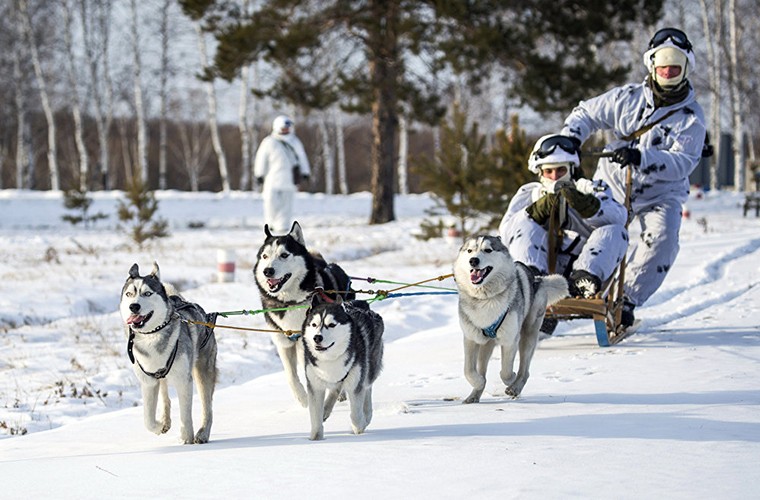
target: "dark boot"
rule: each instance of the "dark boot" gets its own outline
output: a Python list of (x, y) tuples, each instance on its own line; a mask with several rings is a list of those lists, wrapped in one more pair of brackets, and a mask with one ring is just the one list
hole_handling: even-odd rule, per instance
[(634, 312), (635, 304), (624, 298), (623, 306), (621, 314), (621, 325), (626, 328), (628, 328), (632, 326), (635, 320), (634, 316)]

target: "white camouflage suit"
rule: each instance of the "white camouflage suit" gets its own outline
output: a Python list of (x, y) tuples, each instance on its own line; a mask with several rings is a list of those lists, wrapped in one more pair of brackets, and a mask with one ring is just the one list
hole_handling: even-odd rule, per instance
[[(610, 277), (622, 259), (628, 247), (628, 235), (624, 225), (627, 217), (625, 208), (613, 199), (609, 188), (604, 182), (585, 179), (574, 181), (576, 189), (585, 194), (593, 193), (600, 202), (600, 207), (594, 215), (584, 219), (574, 209), (567, 207), (565, 221), (563, 225), (564, 235), (557, 257), (557, 265), (555, 272), (568, 276), (571, 270), (585, 270), (598, 277), (603, 281)], [(529, 216), (526, 208), (546, 193), (541, 182), (533, 182), (522, 185), (512, 199), (499, 227), (499, 234), (514, 260), (535, 268), (545, 274), (548, 270), (548, 231)]]
[[(683, 100), (675, 104), (655, 109), (653, 93), (646, 82), (617, 87), (599, 96), (579, 103), (567, 118), (561, 133), (584, 141), (596, 130), (611, 130), (616, 138), (604, 148), (611, 151), (625, 146), (636, 148), (641, 154), (641, 163), (633, 169), (631, 203), (632, 215), (641, 227), (640, 241), (633, 242), (625, 276), (625, 294), (634, 305), (641, 305), (659, 288), (679, 253), (679, 235), (682, 213), (682, 204), (687, 200), (689, 191), (689, 176), (700, 161), (705, 135), (704, 115), (691, 87)], [(610, 186), (615, 199), (624, 204), (625, 199), (626, 169), (606, 158), (601, 158), (598, 163), (594, 178), (606, 181)], [(621, 139), (654, 122), (673, 110), (678, 110), (634, 140), (626, 141)]]
[[(272, 133), (263, 139), (257, 151), (254, 164), (254, 177), (264, 179), (262, 191), (265, 223), (269, 225), (272, 232), (276, 234), (283, 234), (288, 232), (293, 222), (292, 208), (296, 187), (293, 177), (293, 167), (299, 166), (301, 175), (310, 176), (310, 165), (302, 143), (294, 133), (291, 119), (284, 116), (279, 116), (274, 120)], [(286, 120), (291, 123), (287, 133), (280, 133)]]

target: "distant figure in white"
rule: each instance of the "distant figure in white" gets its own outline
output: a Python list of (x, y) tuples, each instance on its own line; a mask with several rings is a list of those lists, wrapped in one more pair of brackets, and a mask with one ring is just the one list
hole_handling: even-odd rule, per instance
[(275, 234), (286, 234), (293, 223), (292, 208), (294, 195), (301, 181), (307, 181), (310, 175), (310, 165), (303, 146), (295, 133), (293, 120), (287, 116), (281, 115), (275, 118), (272, 125), (272, 133), (263, 139), (256, 153), (254, 168), (254, 174), (259, 185), (263, 185), (262, 190), (265, 222)]

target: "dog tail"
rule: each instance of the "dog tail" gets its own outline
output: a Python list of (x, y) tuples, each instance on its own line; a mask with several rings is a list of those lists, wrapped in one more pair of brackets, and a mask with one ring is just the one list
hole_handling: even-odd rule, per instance
[(569, 288), (568, 283), (565, 277), (559, 274), (552, 274), (541, 278), (541, 281), (539, 286), (545, 290), (547, 294), (547, 306), (552, 305), (569, 295)]

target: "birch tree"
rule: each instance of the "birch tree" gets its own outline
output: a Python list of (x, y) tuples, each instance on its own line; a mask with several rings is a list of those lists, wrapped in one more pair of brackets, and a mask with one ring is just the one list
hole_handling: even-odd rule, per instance
[[(229, 179), (226, 158), (222, 147), (218, 129), (217, 112), (217, 106), (214, 81), (206, 81), (205, 86), (207, 95), (208, 117), (208, 123), (211, 136), (212, 145), (216, 154), (222, 185), (222, 189), (224, 193), (229, 193), (231, 189)], [(204, 71), (208, 64), (205, 35), (202, 29), (200, 22), (196, 22), (195, 25), (198, 41), (198, 47), (201, 66)]]
[(407, 164), (408, 150), (408, 129), (407, 114), (405, 109), (403, 109), (399, 114), (399, 142), (398, 165), (399, 193), (405, 195), (409, 193), (408, 184), (408, 168)]
[(718, 165), (721, 130), (721, 75), (718, 52), (722, 42), (723, 32), (722, 0), (712, 0), (712, 8), (708, 5), (707, 0), (700, 0), (704, 35), (707, 48), (707, 57), (711, 106), (709, 130), (711, 134), (715, 152), (710, 167), (710, 189), (718, 189)]
[(334, 117), (333, 121), (335, 125), (336, 135), (336, 144), (337, 166), (339, 189), (341, 194), (345, 195), (349, 194), (349, 189), (347, 179), (345, 152), (344, 135), (342, 115), (341, 111), (337, 107), (333, 107), (333, 113)]
[(46, 84), (46, 80), (41, 67), (39, 52), (35, 39), (28, 7), (28, 2), (25, 0), (18, 0), (18, 6), (21, 17), (23, 31), (28, 45), (33, 65), (41, 102), (47, 123), (47, 128), (48, 148), (47, 155), (50, 179), (50, 189), (56, 191), (60, 190), (59, 173), (57, 160), (56, 137), (56, 132), (52, 106), (50, 102)]
[(737, 23), (737, 11), (736, 0), (729, 0), (729, 44), (730, 64), (729, 64), (731, 107), (733, 130), (732, 150), (734, 159), (736, 191), (745, 191), (744, 143), (744, 136), (742, 111), (742, 92), (741, 77), (739, 73), (739, 40), (741, 35)]
[(89, 167), (88, 156), (84, 140), (82, 117), (79, 94), (79, 84), (77, 76), (77, 70), (72, 39), (73, 7), (70, 0), (62, 1), (64, 20), (64, 42), (68, 61), (67, 69), (70, 91), (72, 113), (74, 124), (74, 137), (78, 155), (79, 167), (79, 188), (82, 193), (87, 191)]
[(161, 9), (159, 35), (161, 43), (159, 98), (160, 103), (159, 130), (159, 189), (165, 190), (167, 186), (167, 109), (168, 91), (169, 63), (169, 9), (171, 0), (164, 0)]
[(98, 0), (92, 10), (89, 0), (79, 0), (83, 42), (92, 92), (92, 112), (96, 126), (99, 151), (97, 169), (100, 175), (102, 189), (109, 190), (111, 183), (109, 177), (109, 131), (112, 123), (113, 93), (110, 75), (109, 48), (111, 13), (112, 5), (111, 0)]
[(322, 153), (325, 187), (325, 194), (331, 195), (334, 194), (334, 186), (335, 182), (334, 177), (334, 165), (332, 148), (330, 144), (330, 139), (329, 128), (327, 122), (327, 117), (326, 113), (320, 113), (318, 120), (318, 129), (322, 144)]
[(136, 0), (130, 0), (131, 14), (131, 25), (133, 60), (133, 78), (135, 117), (137, 128), (137, 161), (143, 186), (148, 186), (147, 140), (146, 122), (142, 90), (142, 66), (140, 54), (139, 31), (138, 27), (139, 25)]
[(31, 163), (30, 131), (27, 116), (27, 105), (25, 93), (26, 89), (24, 83), (26, 79), (22, 69), (22, 60), (26, 60), (26, 53), (24, 43), (24, 33), (22, 17), (18, 5), (14, 5), (12, 12), (17, 30), (13, 46), (13, 66), (14, 100), (16, 111), (16, 155), (15, 159), (16, 169), (16, 189), (31, 188), (30, 181), (32, 168)]

